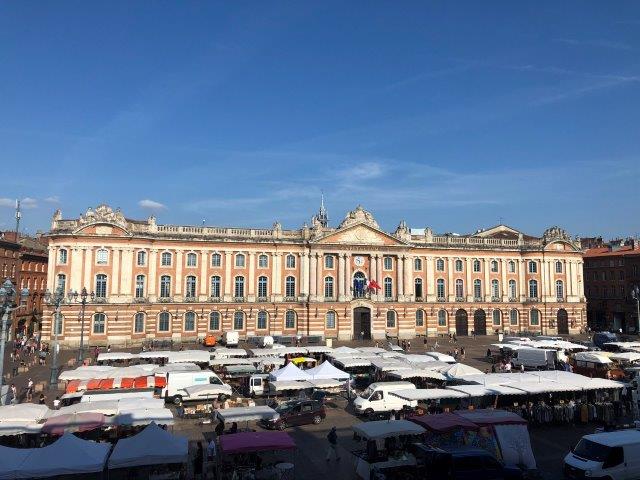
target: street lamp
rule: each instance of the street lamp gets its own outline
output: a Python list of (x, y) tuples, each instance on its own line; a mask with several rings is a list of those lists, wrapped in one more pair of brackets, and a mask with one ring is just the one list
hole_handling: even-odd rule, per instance
[(10, 279), (6, 277), (6, 279), (0, 288), (0, 308), (2, 311), (2, 326), (0, 342), (0, 392), (2, 386), (4, 369), (5, 347), (7, 336), (7, 325), (11, 312), (26, 305), (26, 302), (29, 295), (29, 291), (27, 288), (23, 288), (20, 292), (20, 304), (16, 305), (14, 302), (16, 298), (16, 291), (14, 286)]
[(47, 289), (45, 292), (44, 297), (46, 302), (55, 306), (54, 320), (53, 322), (54, 338), (53, 353), (50, 380), (50, 389), (52, 390), (57, 389), (57, 384), (58, 378), (57, 371), (58, 373), (57, 358), (59, 345), (58, 344), (58, 336), (60, 317), (60, 305), (64, 302), (65, 298), (63, 287), (59, 286), (53, 294)]
[(637, 318), (636, 333), (640, 335), (640, 288), (637, 284), (631, 289), (631, 294), (632, 298), (636, 301), (637, 311)]
[[(73, 300), (76, 301), (79, 295), (81, 300), (81, 331), (80, 346), (77, 357), (77, 363), (82, 365), (84, 358), (84, 318), (86, 305), (87, 301), (88, 293), (84, 286), (80, 294), (76, 291), (71, 293)], [(92, 298), (96, 295), (92, 292), (91, 294)]]

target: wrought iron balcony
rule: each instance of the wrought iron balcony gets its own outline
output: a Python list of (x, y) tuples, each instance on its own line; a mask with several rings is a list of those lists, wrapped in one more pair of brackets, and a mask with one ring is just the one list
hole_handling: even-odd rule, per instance
[(355, 290), (352, 295), (353, 299), (370, 299), (371, 297), (371, 292), (367, 290)]
[(482, 302), (483, 300), (483, 298), (481, 297), (474, 296), (476, 297), (473, 298), (474, 302)]
[(221, 298), (218, 296), (210, 296), (209, 299), (210, 302), (216, 303), (221, 301)]
[(539, 302), (539, 297), (527, 297), (525, 301), (525, 302), (530, 303), (534, 303)]
[(437, 297), (437, 301), (440, 302), (445, 302), (447, 301), (446, 297)]
[(284, 299), (285, 302), (294, 302), (296, 301), (296, 297), (294, 296), (285, 296)]
[(518, 302), (518, 298), (516, 297), (509, 297), (508, 301), (511, 302)]
[(560, 296), (559, 295), (556, 299), (557, 302), (561, 303), (565, 302), (565, 297)]
[(456, 296), (455, 299), (456, 302), (463, 302), (465, 301), (465, 297), (463, 296)]
[(148, 298), (146, 297), (134, 297), (133, 302), (136, 303), (148, 303)]
[(242, 296), (236, 296), (238, 297), (233, 297), (233, 301), (236, 302), (241, 303), (246, 302), (246, 297)]
[(420, 296), (419, 296), (415, 298), (415, 301), (418, 302), (422, 302), (424, 301), (424, 297)]
[(502, 300), (503, 299), (499, 296), (492, 296), (491, 299), (492, 302), (501, 302)]
[(159, 297), (158, 300), (159, 302), (164, 303), (172, 303), (173, 301), (173, 297), (167, 296), (165, 297)]
[(386, 302), (393, 302), (397, 300), (398, 299), (394, 296), (389, 296), (391, 297), (385, 297), (384, 300)]
[(185, 302), (189, 303), (193, 303), (197, 301), (197, 297), (195, 296), (186, 296), (184, 299)]
[(257, 302), (262, 302), (260, 303), (268, 302), (268, 297), (264, 296), (261, 296), (257, 297)]

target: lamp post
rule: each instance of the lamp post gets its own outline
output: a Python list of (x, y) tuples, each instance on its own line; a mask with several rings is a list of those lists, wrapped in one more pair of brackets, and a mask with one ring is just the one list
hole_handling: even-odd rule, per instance
[(637, 284), (631, 289), (631, 294), (632, 298), (636, 301), (637, 311), (637, 317), (636, 332), (639, 336), (640, 334), (640, 288)]
[(2, 311), (2, 326), (0, 342), (0, 392), (2, 387), (4, 367), (5, 348), (7, 333), (7, 325), (11, 312), (24, 306), (29, 295), (29, 291), (27, 288), (23, 288), (20, 292), (20, 303), (17, 305), (14, 303), (16, 299), (16, 290), (13, 284), (9, 278), (6, 278), (0, 289), (0, 308)]
[(58, 335), (60, 316), (60, 305), (64, 302), (65, 298), (64, 291), (60, 285), (53, 294), (48, 290), (45, 291), (44, 297), (46, 302), (50, 304), (55, 305), (55, 309), (53, 325), (54, 337), (53, 353), (50, 378), (50, 389), (53, 390), (57, 389), (57, 384), (58, 378), (57, 371), (58, 373), (57, 358), (59, 345), (58, 344)]
[[(81, 300), (81, 311), (80, 315), (81, 323), (81, 330), (80, 345), (77, 357), (77, 363), (82, 365), (84, 358), (84, 318), (86, 305), (87, 301), (88, 293), (84, 286), (80, 294), (76, 291), (72, 293), (73, 300), (76, 301), (79, 295)], [(92, 292), (91, 296), (94, 297), (94, 293)]]

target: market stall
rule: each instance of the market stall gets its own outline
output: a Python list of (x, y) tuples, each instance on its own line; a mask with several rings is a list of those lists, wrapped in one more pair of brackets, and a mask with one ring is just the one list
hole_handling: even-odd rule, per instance
[(328, 379), (341, 380), (347, 380), (350, 378), (350, 374), (337, 368), (334, 365), (327, 361), (326, 361), (321, 364), (313, 368), (306, 370), (306, 373), (311, 376), (312, 380)]

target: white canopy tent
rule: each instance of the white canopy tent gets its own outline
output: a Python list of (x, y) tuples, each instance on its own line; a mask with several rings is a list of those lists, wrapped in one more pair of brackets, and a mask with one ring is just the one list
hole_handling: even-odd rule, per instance
[(314, 379), (308, 382), (316, 388), (324, 389), (335, 388), (339, 388), (344, 386), (345, 384), (344, 382), (333, 379), (326, 378), (328, 379)]
[(335, 359), (335, 363), (342, 366), (343, 368), (366, 367), (370, 367), (372, 362), (366, 359), (352, 358), (339, 358)]
[(0, 406), (0, 423), (8, 421), (26, 421), (37, 422), (47, 416), (50, 410), (46, 405), (42, 405), (30, 403), (23, 403), (21, 404)]
[(270, 373), (270, 379), (276, 381), (302, 381), (309, 380), (313, 377), (305, 371), (298, 369), (293, 363), (289, 363), (284, 367)]
[(332, 353), (334, 349), (332, 347), (317, 345), (315, 346), (307, 346), (306, 348), (309, 354), (316, 354), (321, 353), (328, 354)]
[(157, 350), (159, 351), (152, 351), (142, 352), (138, 354), (138, 358), (145, 359), (149, 359), (168, 358), (172, 352), (171, 351), (161, 350), (163, 351)]
[(235, 348), (217, 347), (212, 354), (213, 358), (232, 357), (247, 357), (247, 351), (241, 348)]
[(470, 395), (455, 390), (447, 389), (437, 389), (411, 389), (394, 391), (390, 392), (391, 395), (395, 395), (404, 400), (411, 401), (425, 401), (447, 399), (466, 398)]
[(171, 352), (168, 358), (168, 363), (192, 363), (199, 364), (203, 363), (208, 364), (211, 358), (210, 352), (203, 350), (185, 350), (183, 351)]
[(470, 375), (475, 375), (484, 374), (481, 371), (471, 366), (459, 363), (457, 363), (441, 369), (439, 370), (449, 378), (453, 379), (460, 378)]
[(251, 365), (261, 359), (255, 358), (246, 358), (224, 357), (219, 358), (210, 359), (209, 364), (211, 366), (216, 366), (239, 365)]
[(621, 362), (635, 362), (640, 361), (640, 353), (636, 352), (623, 352), (614, 354), (609, 357), (613, 360)]
[(477, 397), (497, 395), (524, 395), (523, 391), (512, 386), (500, 385), (458, 385), (446, 387), (448, 389), (462, 393), (470, 397)]
[(579, 352), (574, 354), (574, 359), (577, 361), (581, 361), (594, 363), (601, 364), (607, 364), (612, 363), (611, 359), (604, 355), (599, 354), (595, 352)]
[(313, 388), (315, 386), (309, 381), (285, 380), (279, 381), (269, 381), (270, 384), (276, 392), (288, 391), (293, 390), (301, 390)]
[(357, 348), (357, 350), (363, 353), (380, 354), (386, 352), (384, 351), (387, 351), (382, 348), (378, 347), (361, 347)]
[(174, 435), (157, 426), (154, 422), (139, 433), (133, 436), (119, 440), (115, 446), (108, 462), (109, 469), (126, 468), (141, 466), (163, 464), (185, 463), (188, 458), (188, 438)]
[(139, 358), (138, 355), (127, 352), (105, 352), (103, 353), (99, 353), (97, 358), (97, 362), (107, 361), (130, 360)]
[(394, 370), (389, 372), (388, 376), (402, 380), (407, 379), (415, 378), (430, 379), (434, 380), (443, 381), (447, 379), (442, 373), (429, 369), (425, 369), (409, 368), (410, 369)]
[(356, 349), (350, 347), (344, 346), (340, 346), (342, 347), (334, 348), (332, 354), (336, 355), (345, 354), (349, 354), (358, 353), (360, 352)]
[(109, 366), (91, 365), (93, 366), (83, 366), (73, 369), (63, 371), (58, 377), (60, 381), (77, 380), (88, 380), (94, 378), (109, 378), (111, 372), (117, 370), (117, 367)]
[(276, 419), (279, 418), (279, 414), (273, 409), (267, 406), (256, 406), (254, 407), (236, 407), (216, 410), (216, 414), (219, 419), (225, 423), (234, 422), (252, 421)]
[(314, 380), (324, 379), (347, 380), (351, 377), (349, 374), (339, 369), (329, 362), (326, 361), (321, 364), (313, 368), (304, 371)]
[(153, 422), (160, 425), (174, 425), (174, 419), (172, 411), (167, 408), (133, 408), (131, 409), (121, 409), (112, 419), (112, 423), (118, 425), (124, 425), (137, 426), (148, 425)]
[(374, 421), (357, 424), (352, 427), (356, 434), (366, 440), (374, 440), (407, 435), (419, 435), (425, 432), (425, 428), (417, 424), (407, 420), (402, 420), (390, 421), (384, 420), (382, 421)]
[(447, 363), (456, 363), (456, 359), (453, 357), (449, 355), (443, 353), (437, 352), (428, 352), (425, 354), (432, 357), (436, 360)]
[(378, 370), (382, 372), (386, 372), (402, 370), (413, 370), (414, 368), (408, 363), (402, 361), (398, 359), (392, 359), (379, 358), (371, 360), (371, 364)]

